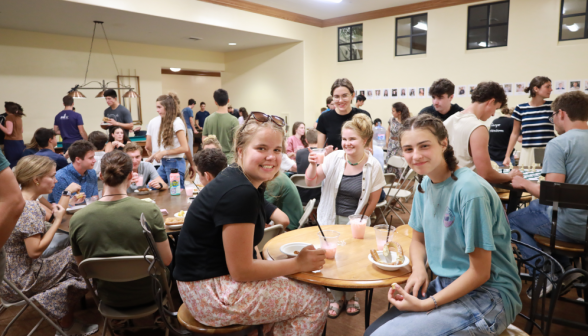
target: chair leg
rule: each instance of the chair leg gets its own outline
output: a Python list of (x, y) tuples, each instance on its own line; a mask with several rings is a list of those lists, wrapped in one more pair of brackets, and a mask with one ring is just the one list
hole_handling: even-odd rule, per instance
[(263, 327), (263, 325), (259, 325), (256, 327), (258, 334), (258, 336), (264, 336)]
[(35, 326), (28, 334), (27, 336), (29, 336), (33, 335), (33, 334), (38, 328), (43, 321), (45, 319), (41, 318), (37, 324)]
[(23, 313), (28, 307), (30, 305), (27, 303), (17, 314), (10, 322), (7, 326), (2, 335), (3, 336), (7, 335), (7, 333), (10, 328)]

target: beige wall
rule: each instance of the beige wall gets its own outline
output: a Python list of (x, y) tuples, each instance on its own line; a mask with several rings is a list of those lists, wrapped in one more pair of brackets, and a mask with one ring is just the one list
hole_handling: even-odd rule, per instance
[(197, 105), (194, 108), (194, 114), (199, 111), (200, 102), (205, 102), (207, 111), (212, 112), (216, 111), (216, 107), (213, 96), (214, 91), (222, 87), (221, 84), (221, 77), (197, 76), (173, 75), (164, 75), (162, 77), (162, 93), (165, 94), (172, 92), (176, 93), (180, 99), (182, 108), (187, 107), (189, 98), (192, 98), (197, 101)]

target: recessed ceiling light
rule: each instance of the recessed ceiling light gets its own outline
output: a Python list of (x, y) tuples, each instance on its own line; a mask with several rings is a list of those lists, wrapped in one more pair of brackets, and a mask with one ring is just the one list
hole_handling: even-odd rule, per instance
[(340, 3), (343, 1), (341, 0), (323, 0), (325, 1), (335, 3)]
[(577, 32), (579, 29), (580, 28), (578, 24), (575, 23), (571, 25), (566, 25), (567, 29), (572, 32)]
[(233, 43), (228, 43), (228, 45), (233, 46), (237, 45), (237, 43), (231, 42)]
[(202, 38), (198, 37), (189, 37), (188, 39), (196, 41), (202, 40)]
[(178, 72), (181, 71), (181, 68), (170, 68), (170, 70), (174, 72)]

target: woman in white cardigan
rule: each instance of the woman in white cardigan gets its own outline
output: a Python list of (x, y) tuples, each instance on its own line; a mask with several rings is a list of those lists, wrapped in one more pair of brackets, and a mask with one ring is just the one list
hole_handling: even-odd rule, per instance
[[(309, 165), (306, 171), (306, 182), (308, 186), (316, 186), (322, 183), (321, 200), (318, 207), (318, 221), (320, 225), (347, 224), (349, 215), (365, 213), (368, 217), (373, 213), (380, 197), (385, 181), (382, 169), (379, 163), (368, 150), (372, 140), (373, 132), (370, 118), (363, 114), (356, 114), (351, 121), (347, 121), (342, 128), (342, 150), (335, 151), (326, 156), (323, 164), (317, 167), (317, 157), (315, 153), (309, 153)], [(330, 290), (334, 298), (329, 307), (328, 317), (335, 318), (339, 315), (344, 305), (348, 306), (346, 312), (350, 315), (355, 315), (359, 313), (360, 307), (354, 292), (346, 292), (343, 301), (343, 292)]]

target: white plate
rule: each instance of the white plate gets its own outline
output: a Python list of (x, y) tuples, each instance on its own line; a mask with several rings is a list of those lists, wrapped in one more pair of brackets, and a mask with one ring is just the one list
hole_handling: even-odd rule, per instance
[[(393, 265), (385, 264), (374, 261), (370, 253), (367, 258), (375, 265), (381, 269), (388, 271), (394, 271), (406, 266), (410, 263), (409, 259), (406, 255), (404, 258), (404, 263), (400, 265)], [(378, 251), (378, 255), (379, 255), (381, 259), (384, 259), (382, 251)], [(396, 252), (391, 251), (393, 261), (396, 257)]]
[(87, 205), (85, 204), (81, 204), (83, 205), (79, 205), (71, 207), (66, 209), (67, 212), (73, 212), (81, 209), (85, 207)]
[[(184, 214), (184, 216), (179, 216), (179, 213), (181, 212), (178, 212), (174, 214), (174, 217), (181, 218), (185, 218), (185, 216)], [(188, 214), (187, 213), (187, 211), (185, 211), (185, 214)]]
[(311, 245), (311, 244), (300, 242), (293, 242), (295, 243), (291, 243), (285, 244), (280, 247), (280, 251), (285, 254), (292, 257), (296, 257), (298, 255), (293, 252), (297, 251), (299, 252), (305, 247)]
[(166, 225), (167, 228), (172, 229), (178, 229), (182, 228), (183, 224), (174, 224), (172, 225)]

